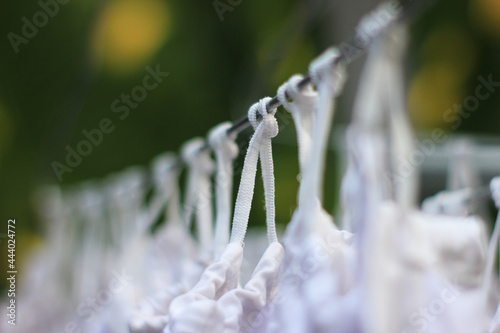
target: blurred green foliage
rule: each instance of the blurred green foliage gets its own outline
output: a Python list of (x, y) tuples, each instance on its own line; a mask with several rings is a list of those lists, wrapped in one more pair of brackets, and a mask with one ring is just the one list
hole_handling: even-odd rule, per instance
[[(17, 54), (7, 36), (11, 32), (20, 35), (24, 16), (29, 19), (42, 8), (37, 2), (5, 0), (0, 3), (0, 179), (1, 225), (5, 232), (7, 218), (14, 217), (18, 222), (18, 252), (36, 242), (42, 226), (34, 208), (34, 192), (39, 185), (58, 182), (51, 164), (55, 161), (64, 162), (67, 146), (74, 148), (84, 137), (81, 131), (97, 128), (102, 118), (109, 118), (116, 127), (72, 172), (63, 174), (62, 186), (93, 178), (101, 178), (132, 165), (147, 165), (154, 156), (166, 151), (177, 151), (183, 142), (195, 136), (204, 136), (210, 128), (223, 121), (240, 119), (253, 102), (266, 95), (274, 95), (278, 86), (293, 74), (306, 72), (309, 62), (327, 46), (321, 36), (325, 25), (334, 15), (317, 14), (321, 4), (315, 1), (265, 0), (243, 1), (225, 14), (222, 22), (211, 1), (124, 0), (104, 1), (68, 1), (26, 44), (20, 44)], [(500, 63), (497, 25), (483, 22), (482, 15), (498, 17), (482, 9), (495, 5), (493, 0), (459, 1), (441, 0), (413, 24), (409, 62), (415, 77), (434, 62), (439, 69), (446, 64), (455, 64), (445, 75), (457, 75), (446, 81), (441, 76), (428, 78), (421, 84), (409, 81), (417, 102), (408, 106), (416, 122), (422, 128), (447, 125), (439, 122), (441, 109), (428, 111), (422, 101), (444, 99), (439, 105), (450, 107), (449, 103), (462, 99), (474, 88), (476, 75), (492, 73), (500, 81)], [(282, 118), (289, 121), (275, 141), (275, 155), (277, 223), (288, 223), (295, 207), (298, 167), (293, 124), (289, 115)], [(170, 75), (122, 120), (112, 110), (112, 102), (142, 83), (148, 66), (154, 68), (158, 65)], [(498, 133), (499, 117), (496, 111), (500, 98), (497, 94), (481, 105), (460, 130), (466, 131)], [(337, 197), (335, 156), (329, 156), (325, 190), (325, 207), (334, 207)], [(262, 186), (258, 181), (251, 223), (264, 224)], [(251, 135), (248, 130), (238, 138), (243, 142)], [(0, 269), (5, 272), (6, 259), (0, 259)], [(442, 88), (450, 82), (456, 85), (452, 90)], [(244, 154), (242, 150), (239, 159), (240, 166)], [(435, 33), (441, 33), (431, 42)], [(438, 92), (429, 97), (429, 92)]]

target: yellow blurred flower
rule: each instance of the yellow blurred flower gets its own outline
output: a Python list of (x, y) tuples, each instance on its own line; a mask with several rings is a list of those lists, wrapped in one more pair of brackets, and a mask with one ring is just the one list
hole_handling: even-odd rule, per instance
[(465, 80), (471, 74), (477, 62), (477, 51), (476, 46), (471, 36), (464, 30), (460, 27), (455, 25), (445, 25), (435, 30), (425, 41), (422, 46), (421, 51), (422, 58), (426, 61), (439, 62), (445, 62), (450, 68), (448, 69), (456, 72), (453, 74), (460, 77), (455, 79)]
[(411, 116), (416, 125), (420, 127), (430, 129), (438, 127), (445, 127), (449, 125), (444, 118), (444, 114), (449, 108), (453, 109), (454, 104), (460, 104), (464, 98), (466, 81), (473, 71), (477, 63), (477, 53), (475, 44), (467, 32), (457, 26), (447, 25), (436, 29), (424, 42), (420, 50), (423, 64), (411, 81), (408, 93), (408, 108)]
[(171, 18), (170, 11), (165, 1), (159, 0), (114, 0), (109, 3), (102, 13), (96, 24), (92, 46), (98, 62), (102, 64), (105, 69), (117, 73), (127, 74), (142, 69), (167, 38), (171, 29)]
[(463, 98), (463, 81), (459, 80), (460, 77), (451, 65), (445, 62), (433, 62), (420, 69), (411, 82), (408, 94), (408, 107), (411, 117), (417, 126), (430, 129), (438, 127), (444, 127), (446, 124), (443, 117), (445, 111), (453, 106), (454, 103), (460, 103)]
[(470, 2), (470, 12), (473, 23), (480, 28), (489, 34), (496, 37), (500, 37), (500, 0), (474, 0)]

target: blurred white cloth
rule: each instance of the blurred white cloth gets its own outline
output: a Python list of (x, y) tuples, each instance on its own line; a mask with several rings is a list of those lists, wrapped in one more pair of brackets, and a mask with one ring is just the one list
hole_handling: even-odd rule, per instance
[[(310, 69), (314, 83), (318, 88), (318, 93), (307, 88), (301, 91), (297, 87), (300, 77), (295, 76), (279, 89), (278, 96), (294, 119), (298, 140), (301, 175), (301, 185), (299, 191), (299, 204), (284, 234), (283, 241), (286, 252), (284, 266), (279, 278), (279, 288), (276, 300), (268, 310), (269, 323), (267, 329), (255, 330), (259, 332), (331, 332), (333, 327), (338, 332), (354, 332), (356, 322), (342, 313), (345, 306), (343, 300), (352, 288), (354, 280), (352, 275), (355, 256), (352, 234), (338, 229), (330, 216), (322, 208), (321, 204), (323, 172), (328, 135), (334, 111), (333, 98), (339, 94), (345, 78), (342, 68), (329, 69), (338, 55), (337, 50), (333, 49), (313, 62)], [(288, 103), (286, 96), (293, 99), (293, 103)]]
[[(249, 118), (255, 130), (247, 151), (236, 203), (230, 242), (224, 251), (220, 259), (206, 269), (201, 278), (194, 288), (173, 300), (169, 309), (170, 320), (164, 331), (165, 333), (212, 332), (236, 332), (243, 329), (248, 324), (252, 323), (252, 314), (264, 308), (274, 294), (277, 276), (283, 256), (283, 248), (277, 241), (274, 217), (274, 181), (271, 140), (278, 132), (278, 126), (273, 112), (267, 113), (266, 105), (271, 98), (265, 98), (251, 107), (249, 111)], [(257, 266), (253, 275), (243, 288), (237, 286), (241, 265), (244, 242), (253, 196), (257, 166), (260, 157), (265, 195), (267, 233), (270, 244)], [(257, 121), (257, 112), (259, 112), (261, 119)]]

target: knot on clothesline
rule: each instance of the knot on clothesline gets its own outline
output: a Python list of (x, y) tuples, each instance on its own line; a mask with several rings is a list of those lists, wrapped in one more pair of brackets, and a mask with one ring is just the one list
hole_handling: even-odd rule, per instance
[(309, 65), (309, 74), (314, 85), (318, 87), (320, 83), (325, 81), (328, 82), (333, 93), (333, 97), (338, 96), (343, 88), (346, 78), (345, 66), (338, 62), (337, 60), (341, 58), (341, 51), (336, 47), (331, 47), (324, 52)]
[(208, 135), (208, 140), (209, 144), (213, 149), (215, 151), (220, 151), (231, 160), (235, 159), (238, 156), (239, 150), (238, 146), (235, 142), (236, 137), (236, 133), (228, 134), (228, 129), (232, 127), (232, 124), (229, 122), (225, 122), (218, 125), (211, 130)]
[(142, 168), (134, 167), (129, 168), (123, 173), (112, 178), (112, 184), (109, 189), (111, 197), (116, 198), (121, 201), (123, 198), (134, 197), (143, 190), (146, 183), (146, 177), (145, 172)]
[(157, 187), (163, 188), (164, 186), (170, 179), (174, 173), (173, 172), (177, 163), (177, 158), (175, 154), (169, 152), (160, 155), (153, 160), (152, 172), (153, 182), (159, 186)]
[(210, 174), (214, 172), (215, 168), (214, 163), (210, 157), (210, 153), (208, 149), (203, 149), (205, 145), (203, 138), (195, 138), (190, 140), (184, 144), (181, 150), (181, 155), (184, 162), (191, 168), (199, 172), (206, 174)]
[[(363, 47), (367, 47), (374, 39), (382, 33), (387, 30), (390, 25), (397, 20), (400, 14), (400, 11), (395, 11), (390, 8), (391, 4), (389, 3), (383, 2), (373, 11), (363, 17), (360, 21), (358, 25), (357, 32), (357, 43), (363, 46)], [(384, 16), (385, 20), (380, 20), (380, 16)]]
[(297, 74), (292, 76), (289, 80), (280, 86), (277, 93), (277, 97), (280, 103), (285, 107), (287, 111), (291, 113), (295, 110), (294, 105), (299, 107), (306, 103), (316, 99), (317, 97), (317, 92), (314, 91), (310, 85), (309, 85), (301, 90), (300, 86), (299, 86), (304, 77)]
[[(251, 106), (248, 112), (248, 118), (255, 131), (262, 122), (264, 123), (264, 135), (269, 138), (273, 138), (277, 135), (279, 131), (279, 127), (276, 119), (274, 116), (276, 112), (276, 108), (271, 109), (268, 114), (267, 106), (271, 98), (269, 97), (264, 97), (256, 103)], [(262, 118), (257, 118), (257, 113), (259, 113)]]

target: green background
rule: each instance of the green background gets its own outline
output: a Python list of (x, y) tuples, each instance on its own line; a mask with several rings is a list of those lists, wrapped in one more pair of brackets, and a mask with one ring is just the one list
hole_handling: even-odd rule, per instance
[[(18, 262), (22, 263), (28, 251), (42, 245), (44, 226), (35, 209), (35, 192), (40, 185), (59, 183), (51, 166), (54, 161), (64, 163), (67, 145), (74, 148), (84, 137), (81, 131), (95, 129), (103, 118), (110, 118), (116, 128), (71, 172), (63, 175), (62, 187), (93, 178), (100, 178), (133, 165), (147, 166), (156, 155), (166, 151), (177, 151), (186, 140), (196, 136), (204, 136), (214, 125), (227, 120), (236, 121), (243, 117), (251, 104), (264, 96), (274, 96), (278, 86), (293, 74), (306, 72), (310, 61), (332, 43), (338, 43), (352, 34), (361, 14), (354, 8), (348, 12), (341, 11), (357, 5), (349, 1), (286, 1), (242, 0), (220, 19), (212, 1), (117, 0), (113, 1), (69, 1), (25, 44), (20, 44), (17, 54), (7, 37), (10, 32), (20, 35), (24, 17), (30, 19), (42, 7), (35, 1), (2, 0), (0, 7), (0, 233), (6, 233), (7, 218), (17, 219)], [(478, 75), (491, 75), (500, 82), (500, 7), (497, 0), (440, 0), (427, 9), (411, 24), (411, 42), (407, 61), (408, 107), (417, 130), (424, 131), (439, 127), (451, 131), (449, 123), (443, 122), (443, 113), (475, 90)], [(280, 135), (275, 139), (274, 152), (275, 163), (277, 223), (285, 225), (295, 209), (298, 170), (294, 130), (290, 116), (283, 113)], [(142, 82), (148, 65), (170, 73), (123, 121), (111, 109), (112, 102)], [(500, 131), (500, 93), (494, 93), (456, 130), (463, 133), (499, 135)], [(337, 201), (336, 155), (330, 153), (325, 184), (325, 207), (333, 211)], [(348, 122), (353, 95), (348, 93), (340, 99), (337, 126)], [(264, 221), (262, 186), (258, 181), (252, 216), (253, 221)], [(238, 138), (243, 148), (250, 134), (248, 130)], [(0, 261), (0, 270), (6, 271), (6, 255)], [(3, 252), (6, 238), (0, 238)], [(374, 8), (376, 1), (363, 7)], [(238, 164), (242, 163), (243, 149)]]

